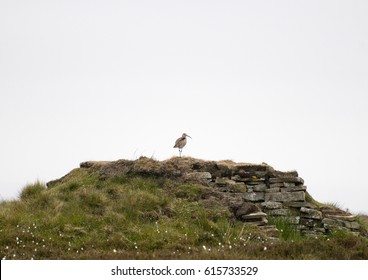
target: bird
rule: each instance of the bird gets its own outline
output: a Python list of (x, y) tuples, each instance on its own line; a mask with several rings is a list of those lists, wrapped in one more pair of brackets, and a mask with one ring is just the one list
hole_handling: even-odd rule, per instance
[(179, 154), (181, 158), (181, 156), (182, 150), (185, 145), (186, 145), (187, 141), (186, 137), (192, 138), (190, 136), (185, 133), (183, 133), (181, 137), (177, 139), (175, 143), (174, 148), (179, 148)]

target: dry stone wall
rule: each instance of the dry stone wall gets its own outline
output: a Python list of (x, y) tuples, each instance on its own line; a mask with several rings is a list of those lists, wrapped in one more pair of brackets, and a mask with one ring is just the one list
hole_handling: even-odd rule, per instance
[[(209, 184), (213, 187), (222, 192), (236, 193), (242, 197), (246, 206), (242, 206), (235, 212), (235, 216), (242, 221), (263, 226), (267, 225), (269, 217), (283, 217), (291, 223), (296, 225), (304, 235), (310, 235), (322, 234), (327, 233), (336, 228), (349, 230), (355, 232), (359, 232), (360, 226), (355, 217), (347, 212), (329, 207), (322, 207), (307, 201), (307, 188), (304, 184), (304, 180), (300, 177), (296, 171), (284, 172), (277, 171), (265, 164), (261, 165), (238, 165), (232, 169), (232, 173), (230, 177), (214, 177)], [(256, 206), (251, 212), (244, 210), (249, 208), (250, 203)]]

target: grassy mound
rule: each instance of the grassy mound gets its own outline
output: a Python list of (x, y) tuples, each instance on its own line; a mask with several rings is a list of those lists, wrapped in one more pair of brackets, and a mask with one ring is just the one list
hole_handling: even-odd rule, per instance
[[(120, 177), (110, 170), (109, 176), (104, 176), (91, 168), (77, 168), (62, 179), (53, 182), (49, 188), (40, 182), (26, 186), (21, 193), (20, 200), (0, 202), (0, 258), (5, 259), (368, 259), (368, 243), (366, 238), (338, 231), (334, 235), (315, 238), (301, 237), (286, 223), (279, 220), (271, 221), (279, 228), (280, 236), (276, 239), (269, 237), (256, 226), (246, 225), (234, 219), (227, 205), (211, 196), (211, 188), (198, 183), (183, 182), (169, 176), (159, 176), (163, 171), (162, 167), (153, 165), (148, 168), (156, 173), (152, 176), (146, 172), (133, 175), (128, 172)], [(140, 170), (147, 170), (140, 166), (134, 166)]]

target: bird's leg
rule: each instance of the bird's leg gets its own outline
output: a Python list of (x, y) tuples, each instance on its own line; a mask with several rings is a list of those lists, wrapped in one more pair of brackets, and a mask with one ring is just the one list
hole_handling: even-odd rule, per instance
[(182, 149), (179, 148), (179, 153), (181, 158)]

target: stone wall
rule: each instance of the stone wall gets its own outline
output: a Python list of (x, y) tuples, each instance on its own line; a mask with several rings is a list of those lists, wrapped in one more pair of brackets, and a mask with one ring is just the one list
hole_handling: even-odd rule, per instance
[[(304, 184), (304, 180), (300, 177), (296, 171), (284, 172), (277, 171), (265, 164), (261, 165), (237, 165), (232, 168), (231, 176), (211, 178), (210, 185), (220, 191), (225, 192), (233, 193), (243, 197), (244, 204), (235, 211), (236, 218), (248, 223), (252, 223), (261, 226), (267, 225), (269, 217), (283, 217), (299, 228), (302, 234), (309, 235), (328, 233), (334, 228), (345, 229), (354, 232), (359, 232), (360, 226), (356, 219), (356, 217), (347, 212), (331, 207), (319, 205), (310, 198), (308, 202), (307, 188)], [(253, 208), (253, 211), (245, 211), (245, 209)], [(257, 206), (252, 208), (251, 205)]]

